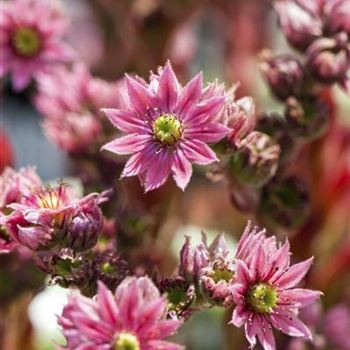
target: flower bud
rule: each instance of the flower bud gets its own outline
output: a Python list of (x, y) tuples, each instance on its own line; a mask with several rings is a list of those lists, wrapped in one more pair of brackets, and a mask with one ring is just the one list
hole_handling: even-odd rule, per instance
[(320, 137), (325, 131), (328, 123), (329, 113), (329, 108), (325, 102), (312, 98), (302, 103), (293, 97), (289, 97), (286, 103), (285, 117), (287, 122), (289, 133), (293, 136), (311, 139)]
[(290, 55), (282, 55), (274, 57), (269, 52), (264, 52), (261, 57), (261, 62), (260, 66), (265, 78), (268, 82), (272, 91), (276, 97), (283, 101), (287, 99), (290, 96), (297, 96), (300, 94), (304, 75), (303, 68), (299, 60)]
[(68, 228), (66, 239), (67, 239), (67, 245), (76, 251), (84, 251), (89, 249), (93, 247), (97, 242), (99, 235), (103, 228), (103, 216), (100, 209), (97, 204), (95, 198), (90, 199), (81, 205), (80, 209), (75, 216), (73, 216)]
[(128, 264), (123, 258), (112, 250), (107, 250), (107, 251), (99, 253), (94, 257), (92, 265), (92, 269), (94, 277), (94, 283), (99, 280), (103, 282), (109, 289), (113, 290), (128, 276), (130, 272)]
[(278, 0), (275, 4), (275, 9), (277, 13), (281, 27), (289, 43), (294, 47), (302, 51), (306, 50), (309, 45), (318, 37), (322, 35), (322, 22), (315, 13), (312, 12), (310, 7), (302, 6), (301, 1), (297, 2), (294, 0)]
[(292, 138), (289, 133), (288, 125), (285, 118), (281, 115), (277, 113), (265, 113), (261, 115), (260, 114), (257, 125), (257, 130), (266, 134), (273, 138), (281, 147), (280, 162), (284, 162), (288, 157), (293, 150), (294, 142)]
[(233, 154), (229, 162), (229, 170), (233, 176), (237, 178), (237, 180), (243, 183), (258, 187), (262, 186), (266, 182), (273, 177), (277, 169), (280, 152), (280, 146), (273, 141), (272, 138), (267, 135), (257, 131), (255, 131), (248, 135), (246, 138), (242, 140), (237, 149)]
[(278, 225), (288, 228), (295, 228), (299, 227), (304, 223), (308, 216), (310, 211), (309, 194), (305, 184), (301, 179), (294, 177), (289, 177), (278, 181), (274, 181), (270, 183), (264, 188), (262, 193), (259, 211), (260, 213), (266, 220)]
[(343, 31), (350, 35), (350, 4), (348, 0), (329, 0), (325, 2), (324, 11), (327, 16), (329, 30), (333, 33), (335, 33)]
[(314, 78), (321, 82), (326, 84), (343, 83), (347, 78), (347, 73), (350, 68), (350, 45), (348, 41), (348, 37), (346, 33), (341, 33), (333, 38), (321, 38), (314, 42), (307, 52), (308, 59), (307, 66)]
[(157, 284), (159, 288), (160, 292), (166, 294), (167, 298), (168, 305), (168, 312), (170, 317), (180, 319), (185, 319), (189, 317), (192, 313), (191, 306), (195, 303), (196, 297), (195, 288), (193, 284), (189, 284), (185, 279), (179, 276), (174, 277), (161, 279)]

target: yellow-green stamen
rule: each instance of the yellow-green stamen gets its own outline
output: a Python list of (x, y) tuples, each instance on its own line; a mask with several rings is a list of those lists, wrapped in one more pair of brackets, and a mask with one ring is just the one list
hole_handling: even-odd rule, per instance
[(181, 136), (181, 124), (178, 119), (174, 116), (170, 114), (163, 114), (156, 119), (153, 125), (153, 133), (154, 137), (162, 143), (162, 144), (173, 145), (177, 143)]
[(119, 334), (113, 347), (113, 350), (141, 350), (140, 345), (138, 340), (137, 337), (130, 333), (124, 332)]
[(39, 52), (41, 45), (41, 41), (38, 32), (31, 28), (24, 27), (16, 29), (12, 36), (12, 43), (13, 47), (17, 54), (27, 57), (33, 56)]
[(276, 306), (278, 297), (277, 292), (275, 288), (268, 284), (260, 283), (253, 286), (249, 289), (247, 300), (251, 308), (255, 311), (261, 313), (267, 313), (271, 312), (274, 307)]

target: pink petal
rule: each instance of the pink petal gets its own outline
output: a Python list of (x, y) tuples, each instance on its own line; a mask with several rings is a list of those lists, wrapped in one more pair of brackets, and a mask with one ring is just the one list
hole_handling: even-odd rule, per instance
[(244, 323), (247, 322), (251, 313), (245, 306), (246, 305), (239, 305), (234, 309), (231, 320), (229, 323), (235, 325), (236, 327), (240, 327), (243, 326)]
[(172, 166), (173, 177), (178, 187), (184, 191), (190, 180), (192, 173), (192, 166), (190, 162), (189, 162), (181, 149), (179, 148), (176, 152), (174, 156), (174, 160)]
[(106, 322), (112, 325), (116, 328), (119, 324), (120, 314), (118, 307), (112, 294), (102, 282), (98, 282), (98, 304), (99, 308), (98, 308), (101, 319)]
[(184, 117), (183, 121), (186, 125), (186, 127), (197, 126), (202, 123), (206, 122), (207, 123), (213, 120), (218, 114), (222, 108), (224, 104), (225, 100), (225, 96), (217, 96), (204, 101), (200, 103), (195, 107), (189, 110)]
[(136, 111), (142, 115), (148, 110), (146, 109), (153, 107), (155, 102), (155, 99), (153, 95), (146, 87), (136, 80), (128, 76), (126, 76), (125, 80), (128, 93), (131, 104)]
[(226, 135), (232, 131), (232, 130), (225, 126), (221, 124), (217, 123), (211, 123), (206, 125), (200, 126), (195, 126), (185, 129), (185, 137), (189, 139), (197, 139), (206, 143), (214, 143), (219, 141), (223, 139)]
[(207, 145), (203, 142), (198, 140), (186, 140), (186, 142), (183, 142), (181, 145), (185, 155), (190, 162), (192, 162), (203, 165), (209, 164), (213, 162), (218, 160), (214, 151)]
[(143, 135), (133, 134), (131, 135), (127, 135), (116, 139), (104, 145), (101, 149), (103, 150), (107, 150), (114, 153), (121, 154), (130, 154), (135, 153), (140, 151), (147, 145), (147, 141), (151, 140), (151, 135)]
[(270, 266), (268, 266), (265, 270), (264, 276), (264, 280), (269, 281), (271, 280), (271, 283), (279, 277), (285, 270), (290, 264), (290, 251), (289, 253), (290, 247), (289, 242), (286, 238), (286, 240), (282, 247), (277, 250), (270, 258), (271, 262)]
[(196, 105), (201, 95), (203, 83), (202, 81), (203, 79), (202, 73), (197, 74), (183, 89), (181, 95), (179, 96), (177, 104), (175, 110), (176, 113), (181, 116), (186, 114), (189, 109), (193, 106)]
[(150, 133), (150, 128), (147, 123), (139, 118), (136, 112), (131, 111), (127, 111), (110, 108), (106, 108), (101, 111), (104, 112), (113, 125), (120, 130), (129, 133)]
[(313, 303), (317, 300), (319, 299), (322, 294), (321, 292), (307, 289), (303, 289), (295, 288), (297, 289), (284, 290), (279, 293), (279, 305), (291, 305), (292, 307), (301, 308), (305, 307)]
[(262, 318), (257, 314), (251, 313), (250, 319), (249, 320), (245, 325), (245, 334), (247, 339), (251, 345), (251, 346), (255, 346), (256, 342), (256, 336), (261, 330), (263, 326)]
[(237, 261), (236, 270), (236, 275), (237, 275), (236, 279), (238, 283), (242, 283), (243, 285), (247, 285), (251, 283), (252, 282), (252, 278), (250, 274), (250, 272), (248, 268), (244, 262), (240, 260)]
[(306, 274), (311, 266), (313, 262), (313, 257), (305, 261), (294, 265), (289, 268), (280, 278), (275, 281), (276, 285), (281, 289), (287, 289), (293, 287), (299, 283)]
[(310, 331), (305, 324), (298, 319), (293, 313), (289, 312), (279, 312), (274, 314), (270, 314), (270, 319), (274, 327), (278, 329), (284, 333), (294, 337), (304, 337), (310, 340), (313, 338)]
[(14, 70), (12, 76), (12, 84), (15, 91), (21, 91), (28, 86), (31, 81), (32, 77), (30, 70), (21, 69), (19, 70)]
[(263, 275), (262, 277), (263, 272), (266, 267), (266, 258), (264, 250), (262, 246), (259, 246), (253, 255), (251, 264), (252, 278), (255, 279), (257, 278), (262, 279)]
[(155, 162), (149, 164), (149, 168), (146, 171), (144, 182), (145, 193), (146, 192), (153, 190), (161, 186), (165, 183), (167, 179), (170, 174), (171, 168), (171, 155), (169, 154), (167, 149), (161, 149), (159, 153), (157, 154)]
[(271, 327), (267, 326), (268, 327), (265, 326), (259, 334), (258, 332), (258, 338), (264, 350), (276, 350), (276, 346), (274, 336)]
[(177, 101), (179, 88), (179, 84), (177, 80), (176, 76), (171, 66), (170, 62), (167, 62), (160, 77), (159, 82), (158, 91), (158, 95), (162, 108), (168, 111), (172, 112), (174, 108)]

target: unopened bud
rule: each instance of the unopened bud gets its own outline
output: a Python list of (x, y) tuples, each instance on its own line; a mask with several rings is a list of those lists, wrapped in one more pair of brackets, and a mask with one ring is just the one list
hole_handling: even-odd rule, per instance
[(229, 169), (232, 174), (240, 182), (254, 186), (259, 187), (264, 184), (275, 175), (277, 169), (280, 152), (280, 146), (272, 140), (272, 138), (265, 134), (255, 131), (250, 134), (244, 139), (241, 142), (237, 149), (231, 157), (229, 164)]
[(285, 115), (289, 132), (293, 136), (311, 139), (320, 137), (324, 132), (328, 123), (328, 108), (326, 104), (320, 100), (312, 98), (307, 101), (303, 101), (303, 103), (292, 97), (287, 100)]
[(261, 56), (261, 62), (260, 66), (263, 73), (270, 86), (272, 91), (276, 97), (283, 101), (291, 96), (298, 96), (301, 90), (303, 79), (303, 68), (299, 60), (290, 55), (282, 55), (274, 57), (268, 52), (263, 52)]
[(84, 251), (89, 249), (93, 247), (97, 242), (99, 236), (103, 228), (103, 217), (101, 211), (98, 206), (94, 199), (89, 201), (82, 205), (78, 213), (73, 217), (68, 229), (67, 235), (66, 239), (67, 239), (68, 246), (77, 251)]
[(295, 228), (299, 227), (304, 223), (308, 216), (310, 211), (309, 195), (305, 183), (297, 177), (290, 177), (278, 181), (269, 183), (263, 190), (259, 209), (260, 213), (266, 220), (278, 225), (289, 228)]
[(347, 78), (347, 73), (350, 68), (350, 46), (347, 34), (345, 33), (341, 33), (333, 38), (321, 38), (314, 42), (307, 52), (308, 59), (307, 66), (314, 78), (321, 82), (326, 84), (343, 83)]
[(332, 33), (335, 33), (343, 31), (348, 33), (350, 36), (350, 4), (349, 0), (329, 0), (325, 1), (324, 8), (324, 13), (326, 14), (329, 28)]
[(306, 50), (309, 45), (318, 37), (322, 35), (322, 22), (320, 19), (309, 7), (303, 6), (298, 2), (293, 0), (278, 0), (274, 5), (283, 31), (289, 43), (294, 47), (302, 51)]

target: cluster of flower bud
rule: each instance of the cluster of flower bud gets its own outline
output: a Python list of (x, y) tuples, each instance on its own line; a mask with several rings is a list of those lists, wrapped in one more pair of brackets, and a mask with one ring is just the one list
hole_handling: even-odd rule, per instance
[[(311, 79), (319, 83), (329, 85), (339, 83), (348, 93), (350, 88), (348, 75), (350, 67), (350, 28), (349, 24), (350, 8), (348, 0), (330, 0), (326, 1), (320, 0), (311, 1), (291, 0), (276, 0), (275, 7), (282, 30), (290, 45), (303, 52), (306, 56), (304, 73), (305, 89), (310, 88), (309, 84)], [(285, 98), (295, 94), (300, 79), (300, 75), (303, 70), (294, 63), (288, 65), (281, 56), (270, 62), (264, 63), (264, 71), (267, 65), (271, 66), (265, 74), (276, 96)], [(291, 77), (289, 81), (285, 81), (286, 70)], [(291, 88), (290, 83), (294, 80), (295, 85)], [(285, 96), (286, 89), (291, 94)]]

